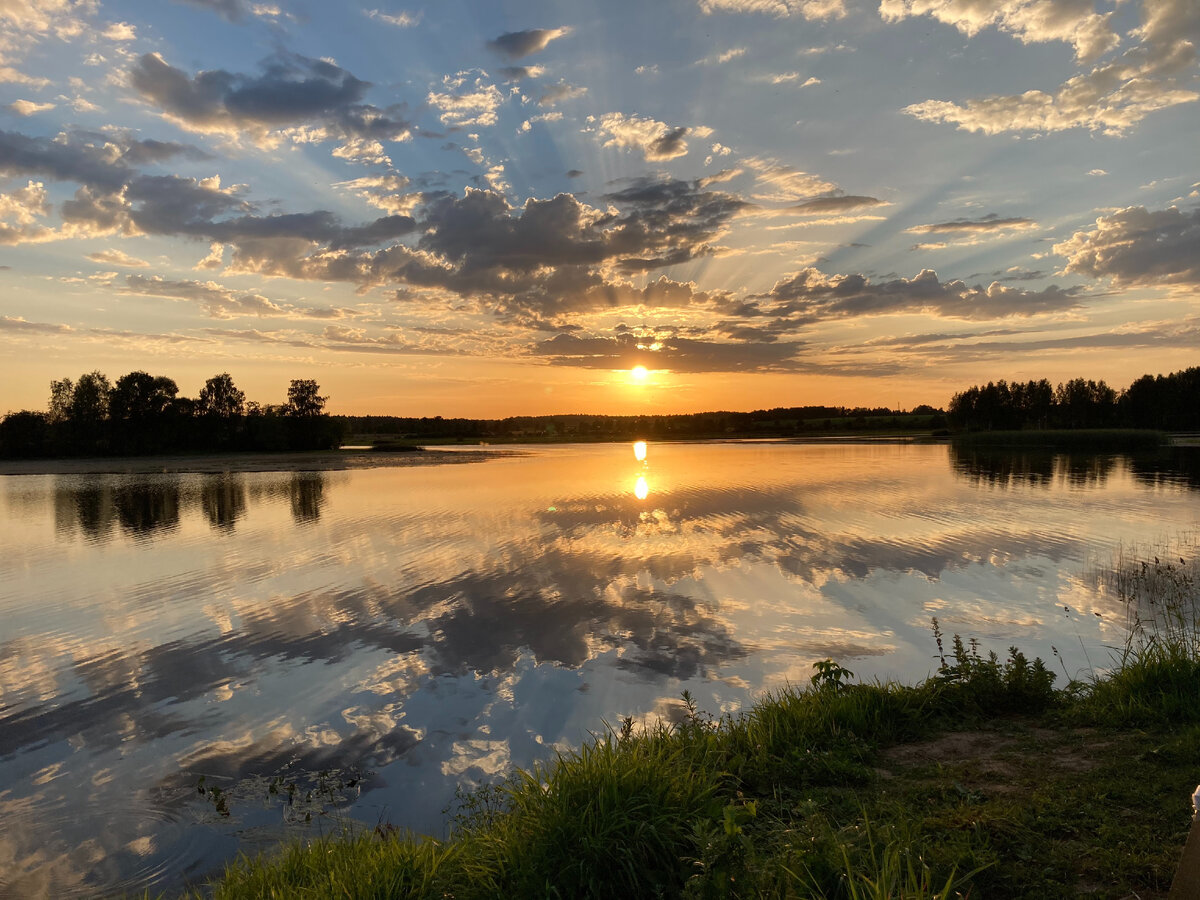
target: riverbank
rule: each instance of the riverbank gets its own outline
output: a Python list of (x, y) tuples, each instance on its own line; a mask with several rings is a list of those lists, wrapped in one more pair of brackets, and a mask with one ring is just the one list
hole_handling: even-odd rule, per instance
[(233, 473), (330, 471), (371, 468), (471, 463), (516, 453), (520, 451), (465, 447), (461, 449), (378, 451), (365, 449), (283, 452), (249, 452), (210, 454), (10, 460), (0, 460), (0, 476), (8, 475), (161, 474), (212, 474)]
[[(214, 897), (677, 897), (951, 898), (1166, 897), (1189, 827), (1200, 749), (1200, 666), (1193, 618), (1186, 635), (1168, 626), (1143, 632), (1108, 675), (1054, 689), (1054, 673), (1014, 649), (1002, 661), (956, 639), (944, 643), (935, 619), (938, 671), (921, 685), (859, 684), (836, 662), (817, 663), (811, 686), (770, 694), (744, 714), (715, 720), (696, 708), (686, 693), (675, 722), (641, 729), (626, 719), (581, 749), (463, 798), (450, 817), (446, 840), (407, 838), (382, 825), (291, 848), (273, 858), (238, 862), (215, 887)], [(1160, 566), (1158, 585), (1186, 583), (1195, 567)]]

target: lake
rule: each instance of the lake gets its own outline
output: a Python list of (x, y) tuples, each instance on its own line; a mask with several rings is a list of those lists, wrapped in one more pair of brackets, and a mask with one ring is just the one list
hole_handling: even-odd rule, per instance
[(1193, 538), (1200, 524), (1199, 452), (1180, 449), (1149, 458), (959, 452), (945, 445), (733, 442), (650, 445), (640, 461), (630, 444), (545, 446), (469, 464), (330, 471), (168, 475), (25, 475), (0, 478), (0, 896), (25, 897), (173, 890), (213, 875), (232, 856), (357, 823), (369, 828), (388, 823), (441, 837), (456, 788), (476, 785), (575, 745), (628, 714), (640, 721), (675, 716), (686, 688), (709, 713), (736, 711), (765, 690), (807, 682), (813, 661), (832, 656), (862, 678), (922, 679), (937, 666), (930, 619), (1003, 654), (1010, 644), (1043, 657), (1062, 680), (1101, 670), (1124, 639), (1125, 613), (1095, 577), (1118, 549), (1158, 552)]

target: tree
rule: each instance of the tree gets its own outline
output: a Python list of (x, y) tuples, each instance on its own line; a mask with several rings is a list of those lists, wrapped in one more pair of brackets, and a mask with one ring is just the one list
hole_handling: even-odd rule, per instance
[(245, 407), (245, 394), (236, 388), (229, 373), (223, 373), (207, 380), (198, 397), (197, 408), (198, 415), (213, 416), (226, 419), (242, 415)]
[(314, 380), (292, 379), (288, 391), (288, 401), (286, 409), (288, 415), (303, 417), (310, 417), (322, 415), (328, 397), (320, 396), (318, 383)]
[(160, 451), (169, 444), (176, 429), (175, 401), (178, 390), (175, 381), (164, 376), (152, 376), (143, 371), (134, 371), (118, 379), (110, 395), (109, 410), (110, 428), (114, 447), (124, 453), (143, 453)]
[(106, 449), (105, 436), (105, 424), (108, 417), (109, 402), (112, 389), (107, 377), (97, 370), (80, 376), (74, 385), (66, 414), (72, 443), (76, 451), (88, 453), (102, 452)]
[(171, 406), (178, 392), (178, 387), (173, 380), (164, 376), (152, 376), (143, 371), (135, 371), (119, 378), (113, 388), (110, 398), (110, 418), (115, 421), (143, 422), (162, 417)]
[(52, 380), (48, 414), (46, 419), (51, 423), (59, 423), (67, 421), (74, 387), (73, 381), (69, 377), (61, 380)]

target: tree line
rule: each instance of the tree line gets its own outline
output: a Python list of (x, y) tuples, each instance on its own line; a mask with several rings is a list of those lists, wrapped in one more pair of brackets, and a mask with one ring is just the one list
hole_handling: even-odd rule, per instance
[(48, 408), (46, 412), (25, 410), (8, 414), (0, 422), (0, 456), (26, 458), (107, 455), (142, 455), (171, 452), (202, 452), (243, 450), (270, 451), (337, 448), (342, 437), (340, 424), (324, 412), (326, 400), (315, 380), (297, 379), (291, 380), (285, 405), (262, 405), (248, 400), (227, 372), (209, 378), (195, 398), (181, 396), (174, 379), (137, 370), (111, 382), (102, 372), (94, 371), (77, 377), (51, 381)]
[(942, 410), (922, 405), (908, 412), (882, 407), (809, 406), (765, 409), (748, 412), (717, 411), (687, 414), (665, 414), (620, 416), (577, 414), (508, 417), (503, 419), (445, 418), (441, 417), (341, 416), (346, 434), (362, 436), (389, 436), (417, 440), (448, 439), (479, 440), (565, 439), (570, 440), (620, 440), (638, 438), (790, 437), (834, 432), (859, 433), (911, 429), (934, 429), (946, 426)]
[(1053, 387), (1047, 379), (1009, 382), (1004, 380), (970, 388), (953, 396), (947, 409), (948, 424), (957, 429), (968, 431), (995, 430), (1109, 428), (1138, 428), (1179, 431), (1200, 429), (1200, 366), (1165, 375), (1144, 375), (1120, 392), (1104, 383), (1077, 378)]

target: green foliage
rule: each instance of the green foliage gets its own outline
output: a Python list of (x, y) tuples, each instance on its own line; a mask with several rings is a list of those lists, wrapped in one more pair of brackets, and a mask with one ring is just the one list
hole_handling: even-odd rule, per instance
[(1002, 663), (994, 652), (989, 652), (986, 657), (980, 654), (978, 640), (972, 639), (965, 645), (960, 636), (954, 635), (948, 659), (938, 621), (935, 617), (932, 622), (939, 660), (939, 670), (927, 685), (932, 690), (939, 705), (960, 713), (996, 715), (1003, 714), (1040, 712), (1056, 701), (1053, 684), (1056, 677), (1039, 658), (1031, 663), (1017, 647), (1010, 647), (1008, 658)]

